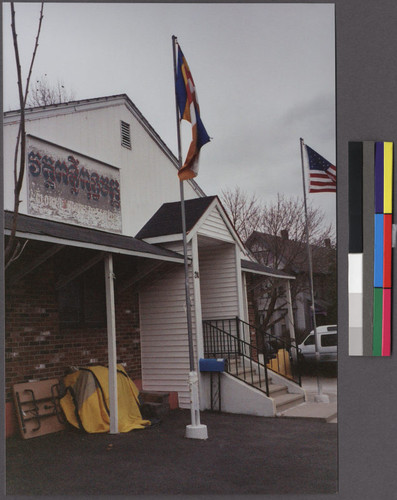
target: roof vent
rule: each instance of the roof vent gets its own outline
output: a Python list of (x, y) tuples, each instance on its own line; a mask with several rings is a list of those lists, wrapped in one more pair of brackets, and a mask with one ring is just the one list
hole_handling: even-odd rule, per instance
[(130, 125), (128, 123), (121, 121), (121, 145), (126, 148), (131, 149), (131, 144)]

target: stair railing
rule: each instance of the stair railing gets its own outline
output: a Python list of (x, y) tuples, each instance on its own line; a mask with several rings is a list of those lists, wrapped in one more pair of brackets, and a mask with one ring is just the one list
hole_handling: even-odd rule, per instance
[[(272, 366), (268, 366), (269, 369), (293, 381), (301, 386), (301, 371), (299, 349), (295, 340), (289, 339), (281, 338), (257, 328), (254, 326), (236, 317), (236, 322), (240, 325), (239, 330), (245, 333), (247, 331), (254, 334), (259, 351), (263, 348), (264, 353)], [(291, 373), (287, 373), (287, 367), (291, 367)]]
[[(256, 383), (261, 389), (263, 384), (261, 377), (265, 376), (266, 395), (269, 395), (268, 382), (268, 369), (293, 381), (301, 386), (301, 373), (298, 347), (294, 341), (280, 338), (261, 330), (237, 317), (228, 319), (203, 320), (204, 346), (204, 357), (220, 357), (228, 359), (228, 373), (237, 377), (242, 375), (249, 384), (254, 386), (254, 369), (258, 371), (259, 379)], [(252, 337), (256, 338), (256, 345), (252, 345)], [(291, 367), (291, 373), (288, 373), (286, 367)], [(241, 368), (237, 365), (241, 359)]]
[[(258, 349), (238, 336), (241, 324), (235, 318), (223, 320), (203, 320), (204, 354), (206, 358), (223, 358), (227, 360), (226, 367), (226, 372), (244, 381), (254, 387), (258, 387), (265, 391), (266, 395), (269, 396), (269, 387), (268, 370), (265, 363), (260, 362)], [(235, 333), (229, 333), (226, 328)]]

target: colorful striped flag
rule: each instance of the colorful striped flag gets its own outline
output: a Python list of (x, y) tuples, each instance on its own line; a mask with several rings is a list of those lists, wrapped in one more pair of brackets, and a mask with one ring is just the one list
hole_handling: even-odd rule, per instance
[(336, 167), (329, 162), (310, 147), (305, 145), (307, 153), (309, 165), (309, 177), (310, 181), (309, 188), (309, 193), (328, 192), (336, 192)]
[(178, 44), (178, 55), (176, 77), (176, 89), (177, 103), (180, 114), (180, 120), (184, 119), (190, 122), (192, 126), (192, 140), (184, 164), (178, 172), (179, 180), (186, 180), (197, 176), (198, 172), (198, 163), (200, 150), (203, 145), (211, 140), (207, 133), (201, 120), (197, 94), (194, 82), (186, 60)]

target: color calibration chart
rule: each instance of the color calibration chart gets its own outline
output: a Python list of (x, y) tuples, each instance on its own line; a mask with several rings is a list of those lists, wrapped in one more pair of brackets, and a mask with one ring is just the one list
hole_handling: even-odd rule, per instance
[(348, 278), (349, 294), (349, 356), (391, 356), (392, 324), (392, 261), (393, 227), (392, 219), (393, 209), (393, 142), (349, 142), (349, 274)]

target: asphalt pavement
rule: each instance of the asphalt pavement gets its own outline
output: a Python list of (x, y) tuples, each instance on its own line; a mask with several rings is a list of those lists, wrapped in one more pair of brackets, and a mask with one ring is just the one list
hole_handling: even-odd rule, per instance
[(286, 494), (336, 493), (337, 489), (337, 426), (311, 419), (268, 418), (207, 412), (201, 413), (201, 422), (208, 426), (208, 440), (188, 439), (184, 437), (186, 425), (190, 424), (190, 412), (185, 410), (173, 410), (157, 426), (124, 434), (85, 434), (72, 429), (28, 440), (16, 436), (7, 440), (6, 495), (59, 495), (76, 496), (103, 495), (107, 497), (115, 495), (161, 495), (192, 494), (209, 496), (217, 494)]

